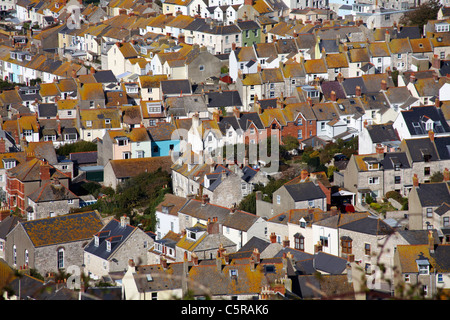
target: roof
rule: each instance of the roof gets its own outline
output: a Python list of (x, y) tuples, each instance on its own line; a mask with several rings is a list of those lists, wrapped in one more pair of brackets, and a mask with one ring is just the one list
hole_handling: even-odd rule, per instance
[(316, 199), (326, 198), (325, 194), (320, 187), (316, 185), (312, 182), (304, 182), (296, 184), (284, 185), (284, 187), (290, 195), (295, 202), (306, 201)]
[(63, 215), (55, 217), (33, 220), (20, 223), (35, 247), (54, 245), (90, 239), (97, 232), (103, 227), (101, 219), (97, 211), (91, 211), (89, 212), (79, 213)]
[(183, 80), (163, 80), (160, 82), (162, 91), (162, 94), (169, 95), (174, 94), (179, 95), (183, 93), (186, 94), (190, 94), (192, 93), (192, 89), (191, 84), (189, 80)]
[(438, 183), (434, 183), (420, 184), (416, 189), (420, 202), (422, 207), (436, 207), (440, 206), (444, 203), (450, 203), (450, 199), (449, 184), (448, 182), (440, 182)]
[(370, 216), (350, 222), (341, 226), (340, 228), (343, 229), (369, 235), (379, 236), (383, 236), (391, 234), (394, 232), (394, 229), (392, 228), (381, 219), (377, 217)]
[[(183, 197), (179, 197), (174, 195), (170, 193), (168, 193), (164, 195), (164, 200), (156, 207), (156, 211), (169, 214), (171, 215), (178, 216), (178, 212), (181, 207), (186, 203), (187, 199)], [(166, 209), (162, 209), (167, 207), (167, 213), (166, 211), (165, 213)]]
[(68, 179), (69, 177), (51, 165), (47, 163), (45, 163), (41, 160), (34, 158), (26, 162), (22, 163), (15, 167), (11, 169), (9, 169), (7, 173), (9, 177), (15, 178), (23, 182), (34, 181), (41, 181), (40, 171), (40, 167), (44, 165), (48, 165), (50, 172), (50, 179)]
[(140, 158), (132, 159), (110, 160), (109, 162), (116, 178), (119, 179), (129, 178), (145, 172), (154, 172), (161, 168), (161, 170), (165, 171), (170, 172), (170, 168), (172, 164), (172, 160), (170, 156), (161, 156), (163, 157)]
[(400, 140), (398, 135), (392, 124), (373, 124), (371, 125), (367, 125), (366, 129), (372, 141), (372, 143), (379, 143), (391, 141), (398, 141)]
[[(115, 250), (125, 242), (128, 238), (137, 228), (128, 224), (122, 226), (121, 221), (115, 219), (111, 219), (111, 221), (102, 228), (97, 231), (92, 237), (98, 236), (99, 240), (98, 246), (95, 245), (95, 241), (93, 240), (86, 246), (84, 250), (89, 253), (103, 259), (107, 259), (114, 254)], [(107, 250), (107, 239), (111, 244), (111, 250)]]
[(79, 197), (62, 184), (56, 181), (49, 181), (44, 184), (39, 188), (38, 188), (30, 194), (27, 195), (29, 199), (30, 199), (35, 203), (59, 201), (78, 199)]
[(207, 221), (209, 217), (210, 218), (217, 218), (218, 223), (222, 224), (224, 226), (243, 231), (246, 231), (260, 218), (252, 214), (239, 210), (232, 211), (231, 209), (209, 203), (203, 205), (202, 201), (191, 199), (181, 208), (179, 212), (183, 214), (189, 215), (189, 216)]

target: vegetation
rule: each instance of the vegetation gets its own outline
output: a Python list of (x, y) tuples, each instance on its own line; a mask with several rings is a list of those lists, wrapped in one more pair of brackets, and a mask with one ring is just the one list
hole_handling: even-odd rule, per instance
[(143, 173), (128, 180), (118, 186), (116, 190), (109, 188), (102, 187), (95, 183), (86, 184), (82, 187), (99, 197), (97, 202), (87, 207), (82, 208), (83, 211), (90, 210), (97, 210), (102, 214), (109, 215), (113, 215), (117, 218), (125, 214), (131, 217), (131, 224), (135, 225), (139, 225), (145, 230), (155, 231), (156, 224), (155, 211), (158, 204), (162, 202), (166, 193), (171, 192), (171, 179), (169, 173), (161, 170), (151, 173)]
[(262, 200), (269, 202), (272, 202), (273, 198), (273, 193), (289, 180), (287, 179), (273, 179), (271, 178), (266, 186), (264, 186), (261, 184), (256, 185), (253, 192), (242, 199), (238, 206), (239, 209), (250, 213), (256, 214), (256, 192), (261, 190), (262, 196)]
[(399, 23), (404, 25), (411, 26), (416, 26), (422, 31), (425, 24), (430, 20), (436, 20), (438, 12), (441, 6), (439, 0), (431, 0), (423, 3), (415, 9), (405, 13), (403, 17), (399, 21)]
[(66, 144), (62, 145), (55, 149), (57, 155), (63, 156), (67, 156), (71, 153), (80, 152), (97, 151), (97, 144), (93, 142), (81, 140), (80, 141), (73, 143)]

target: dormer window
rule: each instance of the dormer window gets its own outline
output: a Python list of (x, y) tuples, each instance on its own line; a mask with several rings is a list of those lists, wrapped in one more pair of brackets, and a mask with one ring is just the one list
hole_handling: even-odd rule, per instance
[(379, 170), (379, 163), (377, 162), (369, 162), (371, 163), (367, 163), (367, 166), (368, 170)]
[(94, 237), (94, 244), (97, 248), (99, 245), (99, 238), (96, 234)]
[(119, 137), (117, 138), (116, 138), (118, 146), (124, 146), (128, 145), (128, 138), (124, 137)]
[(111, 252), (111, 241), (107, 240), (106, 243), (106, 248), (107, 252)]
[(430, 264), (428, 259), (420, 259), (416, 260), (416, 261), (418, 269), (418, 273), (423, 275), (427, 275), (429, 274)]
[(14, 159), (3, 159), (3, 163), (4, 169), (10, 169), (15, 167), (16, 165), (16, 160)]

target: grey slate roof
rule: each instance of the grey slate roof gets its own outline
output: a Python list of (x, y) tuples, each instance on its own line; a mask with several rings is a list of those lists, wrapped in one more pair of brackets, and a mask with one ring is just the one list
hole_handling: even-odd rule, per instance
[(434, 183), (420, 184), (417, 189), (417, 193), (422, 207), (436, 207), (440, 206), (444, 203), (450, 203), (450, 199), (449, 184), (448, 182), (441, 182), (439, 183)]
[(436, 149), (432, 141), (428, 138), (423, 138), (419, 139), (410, 139), (404, 140), (407, 146), (412, 162), (421, 162), (425, 161), (424, 157), (429, 157), (429, 161), (438, 161), (439, 157), (436, 151)]
[(208, 107), (222, 107), (235, 106), (240, 107), (242, 106), (242, 102), (238, 91), (236, 90), (225, 90), (227, 91), (223, 91), (217, 92), (219, 91), (209, 92), (207, 93), (208, 99), (208, 101), (206, 101)]
[(54, 103), (43, 103), (38, 105), (38, 111), (39, 117), (56, 117), (57, 113), (57, 105)]
[(386, 153), (384, 158), (382, 161), (382, 165), (384, 170), (388, 170), (395, 169), (396, 164), (400, 165), (400, 168), (410, 168), (410, 165), (405, 152), (393, 152), (391, 153)]
[[(405, 121), (407, 127), (411, 135), (422, 135), (427, 134), (424, 121), (425, 121), (429, 118), (434, 121), (433, 130), (436, 133), (450, 133), (450, 128), (441, 110), (433, 106), (421, 106), (417, 107), (413, 107), (406, 111), (402, 111), (401, 113)], [(441, 125), (437, 125), (437, 121), (439, 121)], [(412, 125), (416, 123), (416, 127)]]
[(286, 189), (296, 203), (297, 202), (311, 200), (323, 198), (327, 198), (326, 197), (325, 193), (316, 185), (312, 182), (304, 182), (290, 185), (285, 185), (284, 188)]
[(237, 209), (233, 214), (230, 209), (208, 203), (203, 205), (201, 201), (192, 199), (181, 208), (179, 212), (190, 216), (196, 218), (204, 220), (208, 220), (208, 218), (212, 218), (217, 217), (219, 223), (224, 226), (243, 231), (246, 231), (260, 218), (254, 215)]
[[(102, 228), (97, 234), (99, 235), (99, 245), (95, 247), (95, 241), (93, 240), (85, 247), (85, 251), (98, 257), (107, 260), (124, 241), (134, 232), (136, 228), (130, 225), (127, 225), (123, 227), (121, 226), (121, 222), (116, 219), (112, 219), (109, 223)], [(106, 239), (111, 239), (111, 250), (109, 251), (106, 250)]]
[(111, 70), (100, 70), (96, 72), (93, 75), (95, 79), (98, 83), (105, 83), (118, 82), (117, 78)]
[(372, 125), (368, 125), (367, 128), (366, 128), (370, 136), (373, 143), (379, 143), (391, 141), (399, 141), (399, 138), (397, 133), (393, 127), (392, 124), (374, 124)]
[(367, 216), (366, 218), (361, 219), (350, 222), (341, 226), (341, 229), (349, 230), (371, 235), (388, 235), (393, 233), (395, 231), (391, 227), (382, 220), (376, 217), (371, 216)]
[(192, 89), (191, 84), (189, 80), (182, 79), (180, 80), (165, 80), (161, 81), (161, 84), (162, 94), (167, 95), (182, 94), (180, 93), (186, 94), (190, 94), (192, 93)]

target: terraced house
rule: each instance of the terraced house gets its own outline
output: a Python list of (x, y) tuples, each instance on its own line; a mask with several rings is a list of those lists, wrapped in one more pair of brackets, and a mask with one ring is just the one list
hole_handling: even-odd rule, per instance
[(44, 275), (50, 272), (56, 273), (61, 270), (68, 270), (69, 266), (81, 267), (84, 262), (83, 255), (83, 249), (86, 242), (103, 227), (103, 224), (100, 215), (95, 211), (80, 213), (70, 214), (54, 217), (23, 222), (19, 223), (9, 232), (8, 240), (6, 243), (7, 253), (6, 260), (8, 264), (18, 269), (19, 267), (32, 268)]

